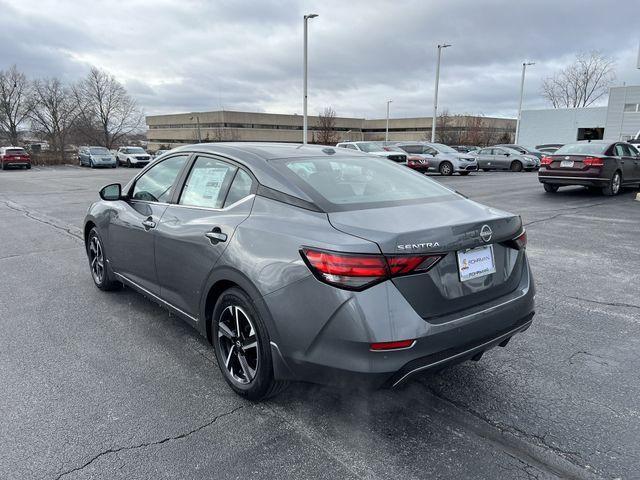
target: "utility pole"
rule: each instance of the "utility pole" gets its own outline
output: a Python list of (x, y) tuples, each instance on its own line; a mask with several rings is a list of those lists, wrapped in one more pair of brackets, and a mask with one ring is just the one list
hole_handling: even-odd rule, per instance
[(313, 13), (304, 15), (303, 20), (303, 37), (304, 35), (303, 44), (303, 144), (306, 145), (307, 143), (308, 118), (307, 117), (307, 103), (308, 63), (307, 55), (308, 45), (308, 20), (317, 17), (318, 15)]
[(386, 120), (385, 139), (385, 143), (388, 142), (389, 124), (390, 104), (394, 100), (388, 100), (386, 103)]
[(519, 139), (519, 135), (521, 118), (522, 105), (523, 101), (524, 87), (526, 67), (531, 65), (535, 65), (535, 62), (523, 62), (522, 67), (522, 72), (520, 90), (519, 104), (517, 117), (516, 132), (514, 141), (517, 145)]
[(440, 44), (436, 47), (438, 48), (435, 83), (434, 98), (434, 105), (432, 122), (431, 141), (432, 143), (435, 142), (435, 136), (437, 116), (438, 94), (439, 82), (439, 78), (441, 58), (442, 49), (452, 46), (451, 44)]

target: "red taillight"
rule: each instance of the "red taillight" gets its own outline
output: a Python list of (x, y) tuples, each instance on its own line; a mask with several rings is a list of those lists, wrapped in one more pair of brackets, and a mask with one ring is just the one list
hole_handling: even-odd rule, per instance
[(552, 157), (544, 156), (541, 158), (541, 165), (550, 165), (553, 161)]
[(604, 166), (604, 159), (597, 157), (585, 157), (583, 160), (583, 164), (587, 166)]
[(415, 343), (415, 340), (407, 340), (384, 342), (370, 343), (370, 350), (375, 351), (382, 351), (409, 348)]
[(372, 254), (349, 254), (317, 250), (305, 248), (300, 251), (303, 258), (311, 270), (319, 280), (339, 287), (354, 290), (361, 290), (367, 287), (392, 277), (419, 272), (426, 272), (436, 264), (442, 257), (441, 255), (407, 255), (387, 256)]

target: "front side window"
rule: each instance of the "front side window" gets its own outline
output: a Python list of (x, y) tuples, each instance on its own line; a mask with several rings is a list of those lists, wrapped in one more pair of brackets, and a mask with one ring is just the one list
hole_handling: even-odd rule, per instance
[(237, 169), (236, 167), (216, 159), (205, 157), (199, 157), (194, 164), (183, 190), (179, 203), (186, 206), (190, 206), (210, 208), (222, 208), (226, 193)]
[(172, 194), (175, 181), (179, 173), (187, 161), (188, 155), (183, 155), (169, 158), (155, 165), (142, 175), (136, 182), (133, 189), (132, 198), (135, 200), (140, 200), (152, 202), (168, 202)]
[(405, 203), (418, 202), (437, 197), (454, 195), (451, 191), (438, 183), (412, 171), (383, 159), (375, 158), (346, 157), (339, 158), (314, 158), (284, 159), (273, 161), (273, 164), (327, 211), (338, 210), (350, 210), (388, 206)]

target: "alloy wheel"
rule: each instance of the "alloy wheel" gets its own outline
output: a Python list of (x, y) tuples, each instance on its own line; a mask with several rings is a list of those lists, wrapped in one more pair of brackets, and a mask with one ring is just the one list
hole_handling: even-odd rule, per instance
[(256, 376), (258, 367), (259, 345), (255, 327), (249, 315), (240, 307), (236, 305), (230, 305), (223, 310), (218, 320), (218, 339), (220, 352), (224, 361), (224, 367), (233, 380), (244, 385), (251, 383)]
[(105, 270), (104, 269), (104, 256), (102, 247), (100, 241), (97, 236), (93, 236), (90, 241), (89, 248), (89, 255), (91, 271), (94, 281), (98, 284), (103, 284)]
[(619, 192), (621, 184), (621, 179), (620, 175), (617, 171), (613, 176), (611, 188), (614, 195), (615, 195)]

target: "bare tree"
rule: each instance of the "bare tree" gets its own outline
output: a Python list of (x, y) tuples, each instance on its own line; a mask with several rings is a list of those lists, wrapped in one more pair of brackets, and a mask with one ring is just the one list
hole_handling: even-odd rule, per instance
[(25, 75), (19, 71), (14, 64), (8, 71), (0, 71), (0, 127), (7, 135), (12, 145), (17, 145), (19, 136), (18, 131), (19, 128), (27, 118), (32, 107), (32, 102), (30, 84)]
[(74, 95), (79, 109), (78, 126), (92, 143), (111, 149), (122, 139), (128, 135), (140, 130), (143, 120), (143, 115), (133, 98), (128, 95), (125, 89), (112, 75), (93, 67), (86, 78), (74, 88)]
[(327, 145), (334, 145), (337, 141), (337, 133), (335, 128), (336, 124), (336, 114), (332, 107), (325, 107), (323, 112), (319, 114), (317, 128), (318, 131), (316, 140), (318, 144)]
[(574, 62), (556, 73), (551, 77), (544, 79), (542, 86), (542, 96), (549, 101), (554, 108), (569, 108), (588, 107), (606, 94), (615, 79), (615, 64), (612, 59), (596, 51), (578, 54)]
[[(464, 129), (460, 126), (461, 120), (461, 115), (451, 115), (447, 109), (442, 109), (436, 120), (436, 142), (448, 145), (456, 145), (461, 143), (461, 135)], [(430, 138), (430, 131), (425, 133), (425, 137), (429, 142)]]
[(59, 158), (63, 161), (70, 131), (78, 112), (78, 106), (73, 96), (71, 89), (65, 86), (56, 77), (34, 81), (32, 86), (33, 96), (33, 107), (29, 113), (32, 129), (45, 137), (54, 151), (59, 153)]

